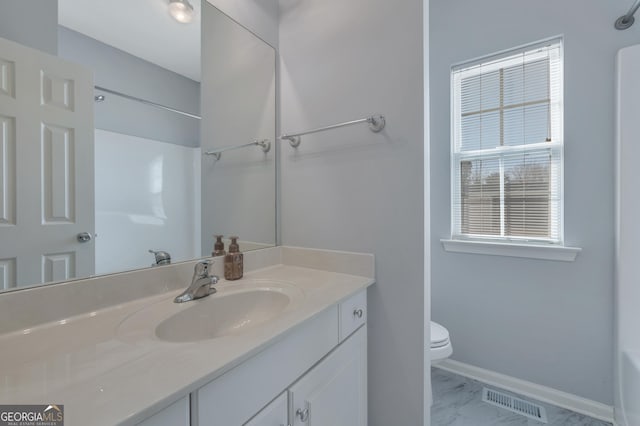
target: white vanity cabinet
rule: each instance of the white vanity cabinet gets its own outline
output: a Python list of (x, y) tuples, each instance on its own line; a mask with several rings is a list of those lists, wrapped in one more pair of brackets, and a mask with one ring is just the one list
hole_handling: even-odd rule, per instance
[(189, 397), (187, 396), (163, 409), (159, 412), (137, 424), (136, 426), (190, 426), (190, 416)]
[[(356, 320), (352, 320), (355, 301), (357, 309), (366, 310), (366, 294), (364, 290), (342, 303), (331, 307), (301, 324), (283, 338), (191, 394), (191, 426), (367, 426), (367, 349), (365, 315), (356, 315)], [(348, 322), (349, 326), (344, 331), (342, 326)]]
[[(346, 426), (367, 426), (367, 385), (366, 328), (362, 328), (303, 376), (284, 393), (274, 400), (243, 426), (294, 426), (317, 425)], [(288, 415), (288, 401), (292, 404), (291, 419)]]
[(288, 400), (287, 393), (283, 391), (283, 393), (262, 410), (253, 418), (247, 422), (244, 426), (288, 426)]
[(367, 426), (367, 386), (366, 327), (362, 327), (344, 342), (332, 353), (289, 388), (289, 398), (291, 402), (293, 417), (290, 421), (292, 426), (320, 425), (343, 426)]

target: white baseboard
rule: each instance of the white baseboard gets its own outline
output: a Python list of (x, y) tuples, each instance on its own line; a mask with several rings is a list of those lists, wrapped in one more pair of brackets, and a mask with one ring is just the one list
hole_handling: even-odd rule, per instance
[(449, 359), (445, 359), (434, 367), (480, 381), (487, 384), (547, 403), (614, 424), (613, 407), (565, 392), (481, 368)]

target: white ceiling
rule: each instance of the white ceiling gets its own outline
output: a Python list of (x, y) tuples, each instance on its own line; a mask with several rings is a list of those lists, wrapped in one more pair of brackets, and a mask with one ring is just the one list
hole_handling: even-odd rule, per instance
[(200, 0), (189, 0), (194, 8), (194, 20), (188, 24), (180, 24), (170, 16), (168, 10), (168, 0), (59, 0), (59, 10), (58, 14), (59, 24), (69, 28), (148, 61), (197, 81), (200, 81), (200, 27), (201, 5)]

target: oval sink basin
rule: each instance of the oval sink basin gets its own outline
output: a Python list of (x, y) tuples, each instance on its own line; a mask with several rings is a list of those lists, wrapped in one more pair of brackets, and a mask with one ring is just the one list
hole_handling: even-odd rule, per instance
[(216, 286), (217, 292), (209, 296), (196, 300), (183, 303), (173, 303), (178, 291), (150, 298), (149, 304), (128, 316), (118, 324), (116, 334), (119, 339), (132, 344), (142, 344), (150, 340), (172, 343), (188, 343), (239, 335), (244, 332), (263, 325), (296, 308), (305, 297), (304, 292), (294, 284), (285, 281), (265, 279), (244, 279), (238, 281), (222, 282)]
[(291, 300), (286, 293), (266, 288), (209, 296), (194, 302), (185, 302), (194, 304), (162, 321), (155, 329), (156, 336), (161, 340), (172, 342), (190, 342), (215, 338), (240, 333), (273, 319), (288, 306)]

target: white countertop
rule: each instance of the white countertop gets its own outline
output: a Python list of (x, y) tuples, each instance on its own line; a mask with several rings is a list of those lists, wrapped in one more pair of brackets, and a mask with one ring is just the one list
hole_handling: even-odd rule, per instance
[(183, 343), (166, 342), (155, 338), (152, 324), (147, 334), (123, 333), (121, 324), (137, 312), (153, 304), (163, 304), (169, 309), (176, 309), (172, 300), (181, 290), (174, 290), (104, 308), (72, 317), (0, 335), (0, 404), (65, 404), (65, 426), (90, 425), (134, 424), (212, 380), (278, 340), (306, 320), (372, 284), (374, 278), (292, 265), (278, 264), (246, 273), (242, 280), (232, 282), (220, 281), (221, 288), (242, 285), (253, 280), (271, 280), (289, 282), (303, 295), (274, 319), (235, 335), (227, 335), (215, 339)]

